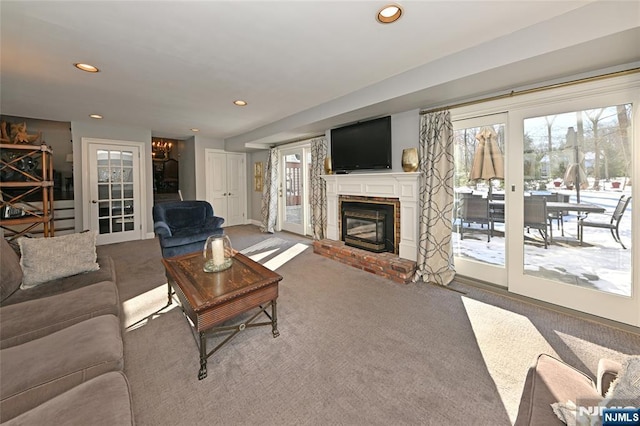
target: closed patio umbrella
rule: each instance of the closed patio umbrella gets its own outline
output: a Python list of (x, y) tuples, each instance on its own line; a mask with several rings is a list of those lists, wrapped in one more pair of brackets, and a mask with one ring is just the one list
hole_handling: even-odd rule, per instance
[[(497, 141), (497, 134), (492, 126), (485, 126), (480, 129), (479, 133), (475, 136), (479, 143), (476, 150), (469, 176), (469, 179), (473, 181), (478, 180), (490, 181), (492, 179), (504, 179), (504, 164), (503, 155), (500, 150)], [(489, 198), (491, 198), (492, 190), (492, 186), (489, 181)]]
[(577, 202), (580, 203), (580, 190), (588, 188), (587, 176), (582, 165), (584, 159), (584, 155), (579, 148), (575, 131), (573, 127), (569, 127), (567, 133), (567, 152), (574, 157), (574, 162), (570, 163), (565, 172), (563, 179), (564, 185), (569, 188), (569, 187), (574, 186), (576, 190), (576, 194)]

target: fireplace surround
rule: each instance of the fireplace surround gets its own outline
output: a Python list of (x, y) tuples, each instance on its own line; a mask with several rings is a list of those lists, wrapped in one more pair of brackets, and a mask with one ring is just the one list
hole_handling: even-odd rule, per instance
[(419, 216), (418, 205), (418, 172), (392, 173), (354, 173), (343, 175), (322, 175), (327, 184), (327, 238), (336, 241), (341, 241), (341, 222), (340, 199), (351, 198), (352, 201), (362, 198), (375, 201), (382, 199), (394, 199), (397, 204), (396, 212), (398, 225), (395, 230), (395, 252), (400, 258), (417, 261), (418, 233), (418, 220)]

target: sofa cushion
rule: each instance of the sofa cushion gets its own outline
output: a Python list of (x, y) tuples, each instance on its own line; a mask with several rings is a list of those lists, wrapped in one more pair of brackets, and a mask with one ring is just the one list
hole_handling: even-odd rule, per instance
[(102, 315), (108, 314), (119, 315), (119, 304), (117, 288), (113, 282), (105, 281), (53, 296), (41, 298), (7, 306), (0, 307), (0, 348), (2, 349), (31, 341), (85, 320)]
[(18, 238), (21, 252), (20, 264), (22, 268), (23, 274), (21, 289), (26, 289), (60, 278), (86, 272), (98, 270), (99, 266), (96, 260), (96, 251), (95, 244), (97, 235), (96, 231), (78, 233), (48, 238)]
[(118, 318), (113, 315), (104, 315), (81, 322), (46, 336), (23, 344), (0, 350), (0, 375), (2, 382), (0, 389), (0, 421), (4, 422), (23, 413), (68, 390), (92, 378), (110, 371), (123, 370), (123, 347)]
[(27, 289), (17, 289), (12, 295), (2, 302), (2, 306), (8, 305), (50, 296), (104, 281), (111, 281), (116, 282), (115, 267), (112, 260), (109, 256), (102, 254), (98, 251), (98, 256), (97, 261), (100, 266), (99, 270), (79, 274), (53, 280), (45, 284)]
[(198, 227), (204, 225), (207, 214), (207, 206), (203, 203), (190, 203), (183, 206), (176, 206), (170, 209), (166, 210), (165, 215), (167, 223), (171, 229), (172, 233), (177, 230), (187, 227)]
[(563, 362), (549, 355), (541, 354), (537, 358), (534, 366), (529, 369), (526, 379), (520, 403), (517, 417), (514, 426), (533, 425), (559, 425), (563, 424), (553, 411), (551, 404), (559, 402), (576, 401), (576, 399), (587, 398), (594, 400), (602, 400), (592, 379), (585, 374)]
[(4, 238), (1, 238), (0, 247), (0, 302), (5, 300), (19, 288), (23, 275), (19, 258), (10, 245)]
[(2, 426), (33, 425), (90, 425), (95, 426), (130, 425), (134, 424), (131, 396), (127, 379), (122, 372), (108, 372), (79, 385), (8, 421)]

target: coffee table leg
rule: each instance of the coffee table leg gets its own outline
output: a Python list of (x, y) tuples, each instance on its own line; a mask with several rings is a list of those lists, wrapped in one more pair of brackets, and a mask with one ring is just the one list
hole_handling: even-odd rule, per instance
[(272, 333), (274, 338), (279, 336), (280, 334), (277, 328), (277, 311), (276, 300), (272, 300)]
[(168, 280), (167, 284), (168, 288), (168, 305), (171, 305), (172, 303), (172, 289), (170, 284)]
[(201, 380), (207, 377), (207, 359), (206, 340), (204, 331), (199, 333), (200, 341), (200, 369), (198, 375), (198, 379)]

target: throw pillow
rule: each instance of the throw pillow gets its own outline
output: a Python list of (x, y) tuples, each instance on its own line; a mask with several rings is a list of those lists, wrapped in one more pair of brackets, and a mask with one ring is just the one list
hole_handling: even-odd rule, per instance
[(640, 356), (633, 356), (624, 361), (616, 379), (612, 382), (610, 387), (605, 396), (606, 398), (614, 401), (618, 400), (623, 402), (635, 404), (636, 407), (640, 405)]
[(0, 248), (0, 302), (3, 301), (18, 289), (22, 280), (23, 274), (20, 265), (19, 257), (14, 251), (10, 244), (5, 238), (1, 238), (2, 240)]
[(23, 274), (21, 289), (28, 289), (52, 280), (78, 274), (84, 272), (99, 270), (95, 244), (98, 233), (94, 231), (47, 238), (22, 238), (18, 240), (21, 251), (21, 258), (20, 263)]

